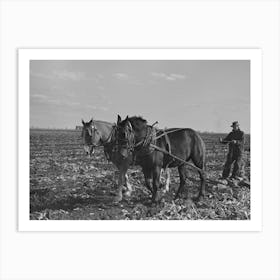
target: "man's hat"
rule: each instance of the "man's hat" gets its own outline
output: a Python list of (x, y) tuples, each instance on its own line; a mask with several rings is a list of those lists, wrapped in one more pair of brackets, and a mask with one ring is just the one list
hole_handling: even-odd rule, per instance
[(238, 121), (234, 121), (231, 126), (232, 127), (236, 125), (239, 126), (239, 125)]

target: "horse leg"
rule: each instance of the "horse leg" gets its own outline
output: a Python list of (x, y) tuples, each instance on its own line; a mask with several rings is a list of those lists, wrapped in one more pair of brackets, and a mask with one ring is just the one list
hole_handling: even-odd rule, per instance
[(168, 168), (166, 168), (166, 174), (167, 176), (166, 181), (165, 188), (164, 192), (169, 192), (170, 180), (170, 169)]
[(143, 171), (145, 179), (145, 183), (148, 190), (152, 193), (153, 193), (153, 187), (152, 185), (153, 181), (152, 177), (153, 179), (152, 173), (149, 169), (145, 168), (143, 168)]
[(127, 172), (125, 175), (125, 184), (127, 188), (127, 190), (125, 194), (128, 196), (131, 196), (131, 194), (133, 190), (132, 186), (129, 182)]
[[(188, 172), (188, 171), (185, 165), (180, 165), (179, 167), (178, 165), (178, 170), (180, 179), (180, 183), (179, 187), (175, 196), (175, 199), (179, 198), (180, 195), (184, 186), (186, 185), (186, 180)], [(188, 188), (186, 188), (187, 198), (188, 200), (189, 198), (189, 193)]]
[(206, 185), (206, 178), (205, 165), (205, 161), (203, 160), (199, 162), (197, 162), (194, 160), (193, 159), (194, 164), (200, 169), (198, 172), (200, 177), (201, 183), (199, 192), (195, 200), (199, 200), (201, 197), (205, 196), (206, 190), (205, 191)]
[(160, 178), (160, 184), (163, 185), (163, 178), (165, 170), (163, 169), (161, 169)]
[(200, 198), (205, 196), (206, 190), (205, 192), (206, 184), (206, 175), (204, 170), (200, 171), (199, 170), (200, 181), (201, 179), (201, 184), (199, 192), (196, 198), (194, 199), (198, 201)]
[(117, 194), (114, 200), (114, 202), (120, 202), (122, 199), (122, 191), (125, 180), (125, 176), (127, 171), (126, 169), (121, 169), (120, 171), (119, 169), (119, 174), (118, 187)]
[(153, 170), (153, 189), (152, 202), (156, 202), (158, 199), (158, 189), (160, 184), (160, 180), (161, 168), (160, 166), (156, 166)]
[(161, 169), (160, 180), (160, 184), (163, 185), (162, 181), (163, 173), (166, 173), (165, 184), (163, 191), (164, 193), (169, 192), (170, 180), (170, 169), (168, 168), (164, 168), (166, 169)]

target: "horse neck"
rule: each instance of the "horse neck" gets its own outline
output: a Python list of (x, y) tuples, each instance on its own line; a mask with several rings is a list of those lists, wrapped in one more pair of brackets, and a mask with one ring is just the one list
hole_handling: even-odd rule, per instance
[(113, 124), (109, 123), (105, 123), (100, 121), (95, 121), (96, 128), (97, 128), (100, 133), (101, 137), (101, 141), (104, 143), (105, 142), (108, 140), (111, 134), (113, 128)]
[(135, 130), (135, 138), (136, 142), (143, 140), (145, 137), (146, 139), (148, 128), (149, 130), (148, 126), (149, 125), (143, 127), (143, 128)]

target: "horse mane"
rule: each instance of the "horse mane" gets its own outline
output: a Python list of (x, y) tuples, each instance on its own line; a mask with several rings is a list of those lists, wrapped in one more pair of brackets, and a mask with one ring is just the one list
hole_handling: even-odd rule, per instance
[(132, 126), (135, 130), (141, 130), (147, 126), (147, 119), (146, 121), (143, 117), (139, 116), (131, 116), (133, 117), (129, 117), (128, 119), (130, 122)]
[(94, 122), (102, 123), (110, 125), (113, 125), (113, 123), (107, 121), (99, 120), (94, 120)]

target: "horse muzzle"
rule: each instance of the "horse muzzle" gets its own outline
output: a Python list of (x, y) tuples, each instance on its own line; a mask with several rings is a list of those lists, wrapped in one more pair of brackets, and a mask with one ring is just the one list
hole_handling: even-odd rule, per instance
[(128, 150), (123, 148), (122, 149), (121, 148), (119, 152), (120, 154), (123, 158), (127, 158), (129, 155)]
[(84, 145), (84, 150), (87, 156), (88, 154), (89, 157), (94, 154), (94, 146), (93, 145), (89, 146), (88, 145)]

